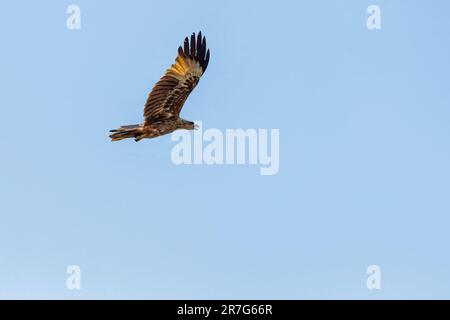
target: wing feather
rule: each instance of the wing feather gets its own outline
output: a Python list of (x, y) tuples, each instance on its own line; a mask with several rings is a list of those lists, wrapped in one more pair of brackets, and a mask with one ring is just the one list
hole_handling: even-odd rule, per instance
[(165, 74), (155, 85), (149, 95), (144, 108), (144, 113), (145, 125), (152, 123), (166, 117), (164, 113), (178, 116), (187, 98), (199, 81), (200, 78), (207, 68), (209, 60), (209, 49), (205, 56), (206, 46), (206, 40), (199, 31), (197, 38), (194, 32), (189, 39), (187, 36), (184, 41), (183, 46), (178, 48), (178, 55), (169, 69), (167, 69)]
[(195, 34), (194, 32), (191, 36), (190, 49), (191, 55), (190, 53), (191, 58), (194, 57), (196, 57), (196, 47)]
[(189, 41), (187, 37), (186, 37), (184, 41), (184, 53), (188, 58), (190, 53), (189, 46)]

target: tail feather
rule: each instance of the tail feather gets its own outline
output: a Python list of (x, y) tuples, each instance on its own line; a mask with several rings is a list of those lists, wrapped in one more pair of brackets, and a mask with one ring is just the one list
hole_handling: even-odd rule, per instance
[(126, 126), (122, 126), (118, 129), (110, 130), (111, 134), (112, 133), (109, 137), (111, 138), (111, 141), (117, 141), (128, 138), (134, 138), (136, 142), (142, 139), (143, 130), (143, 126), (141, 125), (128, 125)]

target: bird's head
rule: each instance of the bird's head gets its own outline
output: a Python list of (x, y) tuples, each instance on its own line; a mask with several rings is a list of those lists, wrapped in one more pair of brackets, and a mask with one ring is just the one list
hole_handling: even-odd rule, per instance
[(195, 130), (199, 129), (199, 126), (194, 123), (195, 122), (184, 120), (182, 120), (182, 124), (181, 128), (188, 130)]

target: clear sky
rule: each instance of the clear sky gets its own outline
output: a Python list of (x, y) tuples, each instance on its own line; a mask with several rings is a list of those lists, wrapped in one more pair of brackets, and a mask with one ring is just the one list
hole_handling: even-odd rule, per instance
[[(0, 298), (101, 298), (198, 299), (227, 298), (242, 299), (361, 298), (450, 298), (450, 89), (449, 1), (438, 1), (220, 1), (19, 1), (5, 1), (0, 12), (0, 113), (1, 117), (0, 152)], [(154, 140), (110, 142), (107, 131), (121, 125), (141, 122), (144, 102), (150, 89), (172, 63), (185, 36), (202, 29), (211, 50), (211, 64), (182, 111), (183, 118), (202, 121), (206, 128), (278, 128), (280, 132), (280, 167), (277, 175), (261, 176), (255, 165), (174, 165), (169, 155), (175, 144), (168, 135)], [(71, 3), (81, 7), (81, 30), (66, 29), (66, 9)], [(381, 7), (382, 30), (368, 30), (366, 8), (373, 3)], [(382, 273), (382, 290), (368, 290), (366, 267), (378, 264)], [(66, 267), (77, 264), (81, 269), (81, 290), (66, 289)]]

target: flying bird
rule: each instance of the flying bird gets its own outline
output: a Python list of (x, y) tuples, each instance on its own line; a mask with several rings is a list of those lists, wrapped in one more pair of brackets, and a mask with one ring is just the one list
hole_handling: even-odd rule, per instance
[(183, 46), (178, 48), (178, 55), (175, 61), (153, 88), (148, 97), (144, 109), (144, 124), (126, 125), (114, 130), (109, 130), (112, 134), (109, 136), (113, 142), (127, 138), (134, 138), (136, 142), (145, 138), (153, 138), (167, 134), (179, 129), (183, 129), (192, 130), (197, 128), (194, 122), (182, 119), (179, 115), (182, 108), (186, 100), (198, 83), (201, 77), (207, 68), (211, 52), (207, 50), (205, 37), (199, 32), (197, 36), (193, 33), (190, 38), (186, 37)]

